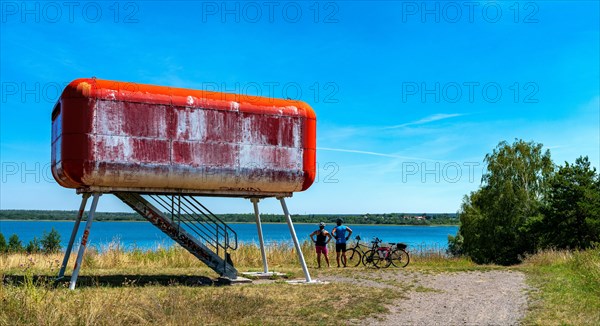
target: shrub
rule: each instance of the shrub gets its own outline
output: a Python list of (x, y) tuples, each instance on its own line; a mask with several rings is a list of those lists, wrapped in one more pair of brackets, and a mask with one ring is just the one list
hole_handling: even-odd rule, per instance
[(456, 257), (461, 256), (464, 254), (463, 247), (464, 238), (463, 237), (459, 231), (456, 236), (448, 235), (448, 248), (447, 253), (451, 255)]
[(7, 251), (11, 253), (16, 253), (21, 252), (23, 251), (23, 247), (22, 243), (17, 234), (13, 234), (9, 239)]
[(27, 245), (25, 248), (25, 251), (30, 254), (33, 253), (37, 253), (41, 251), (41, 244), (38, 238), (36, 237), (34, 237)]
[(60, 239), (60, 235), (53, 227), (49, 233), (46, 232), (45, 231), (41, 240), (41, 244), (45, 253), (55, 253), (60, 251), (61, 250)]
[(7, 251), (7, 244), (4, 236), (0, 231), (0, 253), (3, 253)]

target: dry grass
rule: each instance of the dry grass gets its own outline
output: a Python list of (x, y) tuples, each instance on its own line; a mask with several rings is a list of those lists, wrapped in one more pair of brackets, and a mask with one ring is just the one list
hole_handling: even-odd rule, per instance
[(574, 253), (571, 251), (563, 250), (559, 250), (549, 249), (530, 256), (526, 257), (524, 266), (534, 266), (539, 267), (546, 266), (554, 264), (564, 264), (569, 262), (573, 260)]
[(229, 324), (288, 324), (292, 321), (298, 324), (339, 324), (346, 320), (385, 311), (383, 304), (398, 294), (380, 289), (335, 284), (299, 286), (275, 283), (270, 284), (228, 287), (212, 287), (156, 286), (134, 287), (127, 286), (115, 287), (91, 287), (70, 291), (64, 288), (54, 289), (46, 285), (2, 286), (0, 293), (1, 307), (0, 324), (31, 325), (80, 325), (150, 324), (171, 325)]
[[(201, 272), (212, 273), (209, 269), (195, 257), (181, 247), (177, 246), (155, 250), (131, 250), (127, 251), (117, 242), (113, 242), (99, 251), (94, 248), (90, 248), (86, 251), (81, 271), (82, 275), (99, 270), (117, 270), (141, 271), (154, 274), (158, 271), (173, 269), (196, 269)], [(454, 270), (458, 271), (496, 268), (498, 266), (486, 265), (477, 265), (467, 258), (461, 257), (448, 257), (442, 250), (427, 250), (422, 249), (415, 251), (410, 251), (410, 263), (407, 268), (415, 270)], [(50, 275), (56, 272), (62, 262), (63, 254), (54, 254), (50, 255), (40, 254), (12, 254), (10, 255), (0, 255), (0, 267), (7, 271), (17, 273), (25, 266), (30, 266), (35, 272)], [(294, 248), (286, 244), (280, 243), (273, 243), (266, 247), (267, 260), (270, 269), (281, 270), (298, 269), (298, 259)], [(231, 253), (231, 257), (237, 270), (262, 270), (262, 258), (259, 247), (253, 244), (240, 244), (239, 248)], [(313, 245), (305, 241), (301, 246), (304, 257), (309, 267), (316, 267), (316, 254)], [(71, 271), (76, 257), (76, 251), (72, 252), (67, 271)], [(335, 251), (330, 248), (329, 258), (333, 267), (335, 263)]]
[[(126, 251), (116, 242), (99, 251), (91, 247), (86, 251), (81, 271), (82, 275), (97, 270), (118, 269), (154, 271), (158, 269), (171, 269), (176, 268), (210, 270), (195, 257), (184, 249), (178, 246), (166, 248), (160, 248), (156, 251), (148, 250), (136, 250)], [(63, 254), (32, 254), (18, 253), (20, 254), (0, 255), (0, 265), (4, 271), (17, 272), (27, 267), (33, 270), (37, 273), (50, 274), (57, 272), (63, 259)], [(274, 244), (266, 248), (268, 262), (270, 267), (279, 268), (298, 267), (297, 255), (292, 247), (282, 244)], [(256, 269), (262, 267), (262, 257), (259, 249), (256, 245), (248, 244), (241, 244), (237, 250), (233, 251), (231, 257), (235, 266), (244, 269)], [(303, 243), (302, 250), (307, 261), (316, 260), (316, 254), (308, 243)], [(67, 271), (71, 270), (76, 258), (76, 251), (71, 254)]]
[[(290, 285), (282, 281), (268, 284), (255, 284), (240, 286), (197, 286), (218, 276), (185, 250), (177, 247), (153, 251), (123, 251), (117, 246), (100, 253), (91, 249), (86, 255), (76, 291), (68, 291), (66, 281), (55, 286), (51, 277), (57, 274), (62, 255), (28, 255), (22, 254), (0, 255), (0, 267), (4, 282), (0, 288), (0, 325), (63, 325), (165, 324), (170, 325), (233, 324), (342, 324), (351, 319), (360, 319), (386, 311), (385, 304), (401, 295), (400, 291), (382, 289), (345, 284)], [(295, 251), (285, 245), (269, 246), (267, 253), (271, 268), (296, 276), (302, 276)], [(244, 244), (232, 257), (239, 270), (260, 269), (262, 265), (259, 247)], [(312, 249), (305, 243), (306, 259), (316, 259)], [(72, 270), (73, 255), (67, 274)]]
[[(177, 247), (148, 251), (125, 251), (116, 243), (100, 251), (92, 250), (87, 251), (76, 291), (68, 291), (65, 281), (55, 286), (51, 279), (57, 273), (63, 255), (0, 254), (0, 275), (4, 281), (0, 287), (0, 325), (57, 325), (161, 324), (170, 325), (224, 324), (337, 324), (386, 313), (385, 305), (409, 290), (413, 284), (389, 283), (387, 288), (367, 287), (355, 284), (318, 284), (303, 286), (289, 285), (280, 280), (274, 283), (227, 287), (197, 285), (210, 283), (217, 275), (182, 248)], [(540, 290), (531, 294), (533, 304), (525, 324), (600, 324), (600, 249), (583, 252), (547, 251), (527, 258), (523, 265), (509, 268), (526, 271), (530, 284)], [(411, 264), (404, 269), (386, 270), (386, 274), (416, 271), (426, 273), (498, 269), (507, 267), (477, 265), (465, 258), (450, 258), (438, 251), (411, 252)], [(302, 249), (313, 276), (337, 275), (380, 282), (380, 271), (363, 267), (340, 269), (335, 268), (316, 270), (316, 256), (311, 245), (304, 243)], [(269, 245), (267, 252), (270, 269), (286, 273), (294, 278), (302, 276), (295, 251), (287, 245)], [(259, 247), (252, 245), (242, 245), (231, 256), (239, 271), (261, 270), (262, 262)], [(74, 253), (66, 273), (70, 274), (75, 257)], [(335, 266), (335, 253), (330, 253), (330, 259)]]

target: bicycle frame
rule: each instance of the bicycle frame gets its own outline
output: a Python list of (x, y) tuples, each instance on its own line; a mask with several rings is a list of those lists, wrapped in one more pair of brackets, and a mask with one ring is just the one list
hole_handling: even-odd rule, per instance
[[(387, 247), (378, 247), (377, 249), (377, 253), (378, 253), (380, 258), (384, 259), (388, 259), (390, 255), (393, 250), (393, 247), (391, 246)], [(383, 256), (382, 254), (383, 252)]]
[(359, 250), (361, 254), (364, 254), (366, 252), (361, 248), (366, 247), (368, 248), (369, 247), (365, 245), (360, 243), (361, 239), (360, 236), (356, 236), (356, 238), (354, 238), (358, 241), (356, 241), (354, 246), (350, 248), (346, 249), (349, 250), (350, 250), (354, 249)]

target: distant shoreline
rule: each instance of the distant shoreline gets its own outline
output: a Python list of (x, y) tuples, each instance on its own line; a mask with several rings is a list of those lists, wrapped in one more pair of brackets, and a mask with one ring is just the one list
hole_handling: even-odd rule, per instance
[[(394, 213), (374, 214), (367, 213), (363, 214), (291, 214), (294, 224), (316, 224), (323, 222), (333, 226), (338, 218), (342, 218), (347, 225), (375, 225), (430, 226), (437, 225), (444, 226), (459, 225), (459, 220), (456, 213), (423, 213), (419, 214), (411, 213)], [(0, 221), (75, 221), (78, 213), (74, 210), (65, 211), (59, 210), (6, 210), (0, 210)], [(115, 222), (146, 222), (143, 217), (133, 212), (96, 212), (94, 216), (94, 222), (110, 221)], [(255, 223), (255, 215), (251, 213), (227, 213), (225, 214), (217, 214), (217, 217), (226, 223)], [(269, 224), (285, 223), (285, 218), (283, 214), (261, 214), (262, 223)]]
[[(459, 226), (459, 224), (381, 224), (349, 223), (345, 223), (345, 225), (350, 226), (354, 225), (369, 226), (397, 226), (420, 227), (438, 227)], [(0, 223), (5, 222), (11, 221), (18, 222), (74, 222), (74, 219), (63, 220), (45, 219), (0, 219)], [(129, 220), (100, 220), (98, 221), (94, 220), (94, 223), (114, 222), (119, 223), (146, 223), (149, 221)], [(317, 226), (318, 222), (316, 223), (304, 222), (292, 222), (296, 225), (313, 225)], [(232, 224), (255, 224), (255, 222), (244, 222), (228, 221), (225, 223)], [(286, 222), (261, 222), (261, 224), (286, 224)], [(326, 226), (334, 226), (334, 223), (330, 223)]]

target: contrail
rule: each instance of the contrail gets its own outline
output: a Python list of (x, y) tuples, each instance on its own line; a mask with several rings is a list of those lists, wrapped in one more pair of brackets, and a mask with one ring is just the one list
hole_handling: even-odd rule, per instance
[(382, 128), (384, 129), (393, 129), (405, 127), (413, 125), (418, 125), (441, 120), (452, 118), (461, 116), (464, 114), (453, 113), (451, 114), (436, 114), (423, 118), (419, 120), (402, 124), (398, 125), (390, 126)]
[(402, 159), (409, 160), (430, 161), (437, 162), (445, 162), (445, 161), (423, 158), (403, 156), (391, 154), (381, 153), (369, 151), (363, 151), (359, 150), (347, 149), (331, 148), (317, 147), (317, 150), (331, 151), (352, 153), (369, 155), (386, 157)]

